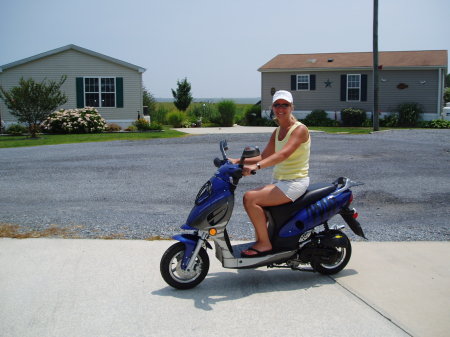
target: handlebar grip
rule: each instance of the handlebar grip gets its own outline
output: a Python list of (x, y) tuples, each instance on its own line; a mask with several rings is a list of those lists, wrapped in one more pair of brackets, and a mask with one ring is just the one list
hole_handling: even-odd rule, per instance
[(255, 175), (256, 174), (256, 170), (252, 170), (251, 173), (253, 175)]

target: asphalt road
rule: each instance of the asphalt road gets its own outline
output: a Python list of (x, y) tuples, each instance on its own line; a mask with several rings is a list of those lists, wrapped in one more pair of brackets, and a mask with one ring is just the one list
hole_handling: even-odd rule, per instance
[[(20, 232), (49, 235), (70, 238), (112, 238), (143, 239), (157, 236), (168, 237), (176, 233), (187, 217), (199, 188), (216, 171), (211, 162), (219, 153), (218, 141), (227, 138), (231, 157), (238, 157), (245, 145), (265, 146), (270, 134), (254, 134), (227, 134), (199, 135), (181, 138), (77, 144), (6, 149), (0, 149), (0, 222), (3, 228), (12, 225)], [(354, 189), (354, 206), (360, 213), (359, 219), (368, 238), (375, 241), (450, 240), (450, 130), (399, 130), (366, 135), (356, 135), (313, 133), (310, 172), (311, 182), (332, 181), (341, 175), (366, 184)], [(252, 229), (241, 203), (243, 191), (270, 182), (271, 170), (266, 168), (254, 176), (243, 179), (236, 192), (236, 208), (228, 228), (232, 239), (248, 239), (252, 237)], [(330, 223), (343, 224), (341, 218), (337, 217)]]

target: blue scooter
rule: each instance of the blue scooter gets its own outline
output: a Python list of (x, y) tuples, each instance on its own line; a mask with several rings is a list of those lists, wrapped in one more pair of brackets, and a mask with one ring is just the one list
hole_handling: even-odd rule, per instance
[(338, 273), (347, 265), (351, 255), (351, 246), (349, 238), (342, 232), (343, 225), (330, 227), (327, 222), (337, 214), (341, 216), (356, 235), (366, 238), (357, 219), (358, 213), (349, 207), (353, 199), (351, 187), (363, 184), (354, 182), (344, 176), (331, 183), (319, 183), (311, 185), (302, 197), (291, 203), (265, 208), (268, 221), (269, 236), (272, 244), (272, 251), (267, 255), (256, 257), (242, 257), (240, 253), (254, 243), (231, 245), (226, 228), (233, 211), (234, 203), (234, 192), (242, 176), (244, 159), (259, 156), (261, 151), (256, 147), (245, 147), (239, 164), (233, 164), (229, 161), (226, 153), (228, 149), (226, 141), (220, 141), (220, 148), (223, 159), (215, 158), (214, 163), (218, 169), (211, 179), (202, 186), (195, 199), (195, 205), (191, 211), (185, 224), (181, 226), (183, 233), (173, 237), (177, 242), (167, 249), (160, 262), (160, 272), (165, 281), (171, 286), (178, 289), (190, 289), (201, 283), (209, 271), (209, 258), (206, 249), (213, 249), (207, 239), (212, 239), (215, 245), (216, 256), (225, 268), (243, 269), (265, 266), (272, 268), (290, 268), (294, 270), (313, 271), (328, 275)]

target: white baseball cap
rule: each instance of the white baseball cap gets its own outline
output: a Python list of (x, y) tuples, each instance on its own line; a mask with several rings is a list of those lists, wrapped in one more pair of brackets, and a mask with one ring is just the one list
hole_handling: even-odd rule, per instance
[(282, 99), (292, 104), (293, 103), (293, 99), (292, 95), (289, 91), (283, 90), (277, 90), (273, 96), (273, 100), (272, 101), (273, 103), (280, 99)]

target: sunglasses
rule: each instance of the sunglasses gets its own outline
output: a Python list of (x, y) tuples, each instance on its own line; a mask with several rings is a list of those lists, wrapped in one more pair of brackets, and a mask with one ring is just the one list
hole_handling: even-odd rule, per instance
[(290, 104), (286, 103), (278, 104), (280, 103), (277, 103), (273, 104), (273, 107), (276, 108), (283, 107), (281, 108), (286, 108), (290, 107)]

